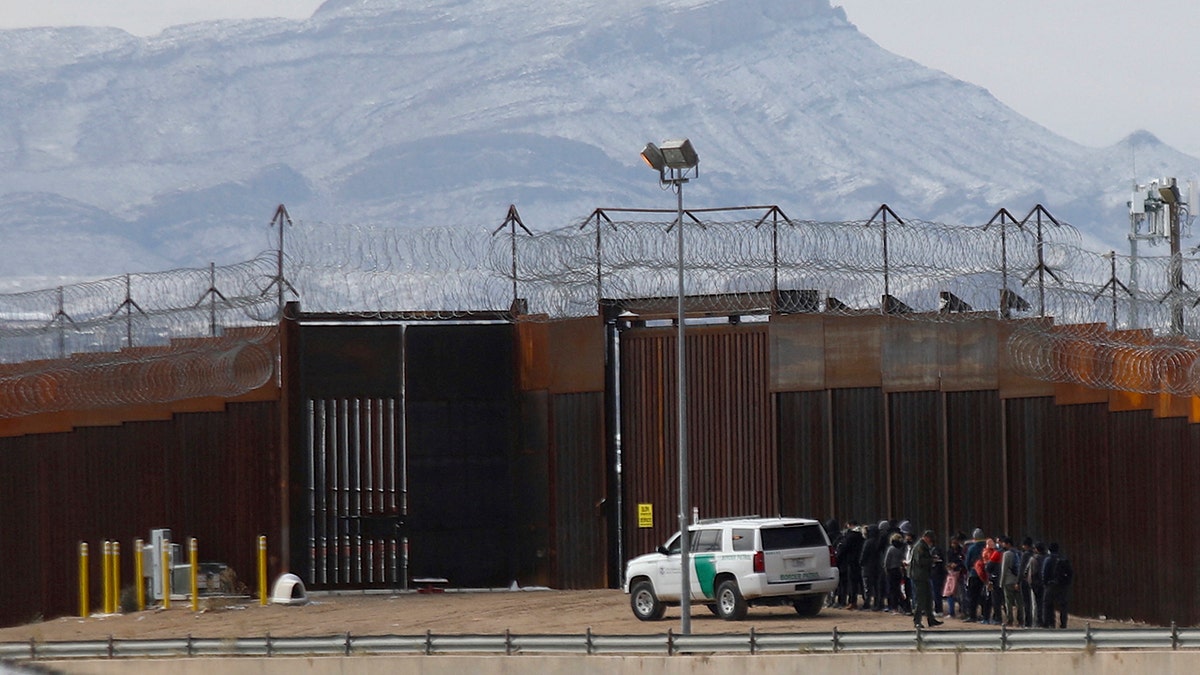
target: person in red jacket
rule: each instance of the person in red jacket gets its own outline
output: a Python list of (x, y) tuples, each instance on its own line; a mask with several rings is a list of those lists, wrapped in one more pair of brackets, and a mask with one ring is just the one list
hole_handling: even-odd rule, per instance
[(991, 623), (998, 625), (1002, 623), (1005, 598), (1003, 589), (1000, 582), (1000, 574), (1004, 550), (1000, 543), (1002, 536), (994, 541), (986, 567), (991, 605), (992, 613)]
[(989, 580), (988, 566), (991, 562), (996, 551), (994, 539), (986, 539), (984, 548), (980, 555), (973, 564), (973, 572), (981, 589), (979, 595), (979, 605), (981, 612), (980, 623), (990, 624), (995, 600), (994, 595), (991, 590), (991, 584)]

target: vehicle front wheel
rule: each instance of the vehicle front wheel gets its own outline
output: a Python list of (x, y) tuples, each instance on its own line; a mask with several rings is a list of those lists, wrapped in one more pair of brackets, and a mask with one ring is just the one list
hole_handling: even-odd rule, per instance
[(746, 615), (748, 607), (735, 581), (731, 579), (727, 579), (719, 584), (716, 594), (716, 601), (715, 605), (717, 616), (728, 621), (735, 621), (743, 619)]
[(636, 582), (632, 587), (630, 594), (630, 602), (632, 611), (639, 620), (646, 621), (653, 621), (660, 620), (665, 612), (665, 607), (658, 599), (650, 582), (646, 580)]
[(823, 596), (819, 595), (812, 595), (794, 601), (793, 605), (797, 613), (802, 616), (809, 617), (816, 617), (820, 612), (823, 605)]

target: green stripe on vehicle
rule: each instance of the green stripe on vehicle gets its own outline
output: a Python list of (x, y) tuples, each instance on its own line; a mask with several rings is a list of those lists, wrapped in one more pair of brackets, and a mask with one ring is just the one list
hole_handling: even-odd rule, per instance
[(707, 598), (714, 598), (714, 582), (716, 571), (716, 556), (713, 554), (701, 554), (693, 556), (695, 574), (702, 593)]

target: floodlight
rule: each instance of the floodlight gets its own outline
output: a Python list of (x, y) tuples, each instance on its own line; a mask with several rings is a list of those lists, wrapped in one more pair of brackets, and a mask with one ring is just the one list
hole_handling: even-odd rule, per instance
[(659, 148), (667, 168), (677, 170), (684, 170), (694, 168), (698, 163), (698, 156), (689, 140), (685, 139), (671, 140), (664, 141)]
[(661, 173), (666, 167), (666, 163), (663, 153), (658, 146), (651, 142), (648, 142), (642, 152), (641, 155), (644, 161), (652, 168)]

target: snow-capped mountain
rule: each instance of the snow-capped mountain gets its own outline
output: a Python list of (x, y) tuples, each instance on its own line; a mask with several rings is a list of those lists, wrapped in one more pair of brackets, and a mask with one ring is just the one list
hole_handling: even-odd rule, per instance
[(0, 280), (35, 279), (44, 286), (63, 276), (104, 275), (247, 259), (270, 245), (269, 220), (280, 202), (300, 221), (433, 225), (498, 225), (512, 203), (530, 228), (548, 230), (576, 223), (597, 207), (672, 207), (637, 155), (645, 142), (688, 135), (701, 156), (700, 177), (686, 188), (689, 207), (778, 204), (793, 218), (865, 219), (884, 201), (904, 217), (981, 224), (1002, 206), (1019, 215), (1039, 202), (1081, 229), (1096, 246), (1121, 248), (1128, 226), (1124, 204), (1133, 178), (1200, 175), (1200, 160), (1178, 153), (1143, 131), (1108, 149), (1075, 144), (1022, 117), (980, 88), (887, 52), (863, 35), (830, 0), (572, 0), (534, 5), (516, 0), (328, 0), (310, 19), (209, 22), (176, 27), (145, 40), (111, 28), (0, 30), (0, 228), (6, 243), (0, 258)]

